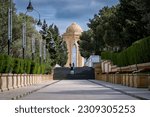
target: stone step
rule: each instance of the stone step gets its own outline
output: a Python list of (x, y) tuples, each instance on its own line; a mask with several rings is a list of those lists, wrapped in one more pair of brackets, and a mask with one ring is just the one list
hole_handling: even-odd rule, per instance
[(77, 79), (75, 80), (80, 79), (94, 79), (95, 78), (94, 75), (94, 69), (90, 67), (75, 67), (74, 70), (74, 74), (70, 74), (70, 70), (71, 72), (70, 68), (63, 67), (61, 68), (56, 68), (54, 69), (54, 73), (53, 78), (58, 80), (59, 79)]

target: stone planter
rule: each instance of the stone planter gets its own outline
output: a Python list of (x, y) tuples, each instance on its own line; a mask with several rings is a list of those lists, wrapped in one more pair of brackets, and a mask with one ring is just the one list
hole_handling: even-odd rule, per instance
[(149, 75), (143, 74), (134, 74), (134, 87), (139, 88), (148, 88), (148, 79)]
[(13, 86), (14, 89), (18, 87), (17, 85), (18, 81), (17, 82), (18, 78), (18, 74), (13, 74), (13, 80), (12, 78)]
[(0, 81), (0, 87), (1, 91), (3, 91), (8, 90), (7, 83), (8, 82), (7, 79), (8, 74), (1, 74)]
[(8, 90), (13, 89), (13, 74), (9, 73), (7, 77), (7, 86)]

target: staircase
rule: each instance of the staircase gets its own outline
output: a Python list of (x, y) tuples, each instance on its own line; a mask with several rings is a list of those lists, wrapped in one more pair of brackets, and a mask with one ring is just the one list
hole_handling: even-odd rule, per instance
[(70, 74), (70, 68), (64, 67), (62, 68), (55, 68), (54, 71), (53, 79), (56, 80), (65, 80), (63, 79), (70, 80), (84, 80), (91, 79), (95, 79), (94, 73), (94, 69), (90, 67), (75, 67), (74, 70), (74, 74)]

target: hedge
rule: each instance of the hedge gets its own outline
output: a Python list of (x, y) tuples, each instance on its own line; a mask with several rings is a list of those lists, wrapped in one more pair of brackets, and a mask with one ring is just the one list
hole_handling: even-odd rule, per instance
[(102, 59), (106, 60), (110, 60), (114, 63), (113, 64), (120, 66), (120, 67), (130, 65), (142, 63), (150, 62), (150, 37), (147, 37), (135, 42), (136, 43), (131, 44), (133, 45), (131, 46), (119, 53), (109, 52), (111, 51), (103, 52), (101, 54)]
[(0, 55), (0, 73), (8, 73), (25, 74), (23, 73), (32, 74), (44, 74), (46, 72), (45, 68), (46, 64), (40, 64), (37, 62), (36, 62), (29, 60), (25, 59), (13, 58), (7, 55)]

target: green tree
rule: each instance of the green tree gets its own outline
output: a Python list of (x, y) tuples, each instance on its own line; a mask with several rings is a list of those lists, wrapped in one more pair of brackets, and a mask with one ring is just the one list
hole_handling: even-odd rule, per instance
[(108, 49), (112, 51), (121, 51), (128, 47), (133, 43), (138, 40), (144, 37), (146, 37), (150, 35), (150, 19), (149, 21), (150, 14), (150, 10), (149, 6), (150, 4), (149, 0), (120, 0), (120, 2), (118, 5), (110, 7), (105, 7), (99, 10), (99, 13), (94, 15), (94, 18), (89, 20), (88, 26), (93, 32), (93, 37), (95, 41), (96, 45), (95, 53), (99, 53), (104, 50), (108, 50)]
[(51, 62), (50, 61), (51, 66), (53, 66), (57, 64), (62, 65), (60, 66), (64, 66), (66, 63), (68, 58), (67, 57), (67, 48), (66, 44), (63, 40), (61, 36), (59, 34), (59, 30), (57, 26), (52, 24), (48, 27), (48, 24), (47, 26), (46, 21), (44, 21), (42, 28), (43, 29), (39, 32), (42, 34), (43, 40), (47, 41), (46, 42), (46, 47), (48, 51), (49, 56), (48, 60), (49, 58)]
[(142, 19), (142, 11), (138, 9), (137, 8), (135, 4), (138, 4), (140, 7), (141, 3), (137, 0), (120, 0), (120, 3), (119, 8), (117, 12), (117, 16), (122, 27), (122, 32), (123, 30), (126, 34), (124, 38), (125, 42), (129, 44), (126, 45), (129, 46), (134, 42), (144, 37), (145, 37), (147, 31), (146, 31), (144, 22), (140, 19)]
[(93, 36), (92, 37), (93, 34), (91, 30), (86, 31), (82, 32), (82, 35), (80, 36), (80, 40), (78, 41), (79, 47), (80, 52), (81, 56), (87, 59), (91, 56), (90, 55), (94, 53), (95, 47), (96, 47), (94, 41), (95, 43)]
[(89, 21), (88, 26), (93, 32), (93, 36), (95, 43), (95, 53), (98, 54), (102, 51), (103, 51), (104, 48), (111, 48), (120, 46), (118, 42), (119, 36), (117, 32), (118, 31), (114, 29), (116, 28), (117, 30), (119, 26), (119, 24), (115, 23), (117, 18), (116, 19), (116, 14), (118, 6), (114, 7), (110, 7), (112, 8), (106, 7), (102, 8), (104, 9), (99, 10), (99, 13), (96, 15), (94, 15), (94, 18), (89, 20), (90, 22)]

